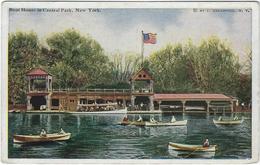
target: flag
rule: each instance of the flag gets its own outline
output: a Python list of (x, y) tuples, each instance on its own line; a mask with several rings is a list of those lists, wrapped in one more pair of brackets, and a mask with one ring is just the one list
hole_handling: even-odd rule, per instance
[(143, 43), (150, 44), (156, 44), (156, 35), (158, 34), (154, 33), (143, 33)]

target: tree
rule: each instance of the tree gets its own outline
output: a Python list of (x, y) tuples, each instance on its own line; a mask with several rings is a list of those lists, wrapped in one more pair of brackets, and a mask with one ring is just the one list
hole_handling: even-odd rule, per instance
[(137, 54), (131, 53), (126, 53), (125, 55), (118, 53), (113, 55), (112, 54), (111, 65), (111, 71), (112, 79), (114, 83), (128, 83), (130, 77), (140, 68), (141, 64), (141, 56)]
[(174, 45), (168, 45), (160, 50), (152, 54), (149, 59), (149, 63), (150, 70), (153, 75), (155, 79), (155, 90), (159, 92), (180, 92), (191, 91), (192, 87), (192, 83), (189, 78), (188, 71), (188, 67), (186, 57), (184, 54), (183, 49), (181, 44), (178, 44)]
[[(73, 29), (69, 29), (63, 32), (54, 34), (47, 39), (47, 43), (49, 47), (47, 54), (54, 54), (50, 57), (53, 57), (56, 62), (50, 63), (50, 70), (52, 70), (57, 79), (55, 84), (60, 87), (64, 87), (79, 88), (85, 86), (85, 87), (92, 84), (96, 84), (106, 82), (106, 78), (109, 72), (108, 57), (104, 55), (103, 50), (99, 43), (88, 36), (83, 36), (77, 31)], [(65, 74), (65, 71), (57, 71), (62, 68), (69, 71)], [(58, 75), (62, 73), (64, 74)]]
[(39, 41), (37, 35), (33, 32), (26, 33), (24, 32), (17, 32), (15, 33), (11, 33), (9, 34), (8, 43), (8, 83), (9, 99), (12, 103), (13, 105), (17, 103), (24, 103), (26, 99), (25, 99), (27, 88), (27, 82), (25, 78), (26, 73), (31, 69), (40, 65), (39, 55), (40, 46)]
[(237, 94), (240, 101), (245, 103), (248, 104), (252, 102), (252, 50), (250, 49), (249, 48), (246, 52), (246, 60), (244, 64), (243, 63), (244, 68), (242, 68), (242, 71), (245, 73), (240, 73), (239, 78), (239, 87), (238, 94)]
[(157, 91), (176, 92), (187, 92), (218, 93), (222, 93), (230, 95), (236, 95), (238, 85), (237, 84), (239, 77), (239, 71), (240, 67), (237, 59), (235, 55), (227, 44), (218, 38), (214, 36), (202, 41), (200, 45), (196, 46), (189, 40), (187, 44), (183, 46), (180, 44), (172, 45), (168, 45), (160, 50), (152, 54), (149, 60), (152, 73), (154, 74), (155, 82)]
[(195, 80), (193, 79), (202, 92), (213, 93), (211, 92), (218, 93), (224, 93), (230, 95), (236, 95), (238, 78), (239, 78), (239, 72), (240, 66), (238, 62), (238, 59), (227, 44), (216, 37), (212, 36), (206, 40), (203, 40), (197, 49), (196, 54), (189, 53), (188, 59), (191, 63), (194, 73)]

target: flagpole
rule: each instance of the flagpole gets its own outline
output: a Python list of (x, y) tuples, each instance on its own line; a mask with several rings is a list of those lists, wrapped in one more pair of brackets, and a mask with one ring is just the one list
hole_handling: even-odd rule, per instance
[(143, 30), (140, 32), (142, 33), (141, 36), (141, 43), (142, 41), (141, 46), (141, 55), (142, 61), (141, 65), (143, 68), (144, 57), (143, 53), (144, 55), (144, 41)]

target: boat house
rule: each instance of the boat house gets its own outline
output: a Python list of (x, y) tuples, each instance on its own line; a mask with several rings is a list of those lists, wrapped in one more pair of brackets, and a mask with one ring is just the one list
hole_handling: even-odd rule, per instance
[(203, 94), (201, 93), (197, 94), (193, 93), (187, 94), (159, 93), (155, 93), (153, 88), (154, 82), (153, 78), (146, 69), (142, 68), (130, 77), (129, 81), (131, 85), (131, 89), (87, 89), (83, 90), (77, 89), (52, 89), (52, 75), (39, 67), (28, 72), (26, 76), (28, 81), (27, 104), (27, 110), (48, 110), (71, 111), (94, 111), (127, 107), (133, 111), (137, 110), (144, 111), (158, 111), (156, 110), (165, 111), (163, 110), (172, 111), (187, 112), (191, 110), (195, 111), (212, 112), (224, 109), (228, 111), (233, 111), (235, 107), (234, 105), (235, 100), (231, 97), (226, 96), (222, 94)]

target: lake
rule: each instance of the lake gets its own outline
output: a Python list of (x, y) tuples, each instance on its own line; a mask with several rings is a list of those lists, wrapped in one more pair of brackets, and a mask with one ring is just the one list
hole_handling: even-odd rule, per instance
[[(215, 154), (214, 159), (244, 159), (251, 158), (251, 114), (243, 114), (247, 119), (241, 125), (235, 126), (223, 126), (219, 127), (215, 126), (212, 120), (214, 118), (218, 118), (218, 116), (202, 114), (174, 114), (176, 120), (188, 119), (187, 126), (170, 127), (153, 127), (123, 126), (118, 124), (125, 115), (107, 114), (92, 115), (84, 114), (63, 114), (9, 113), (8, 138), (8, 154), (9, 158), (60, 158), (83, 159), (178, 159), (184, 157), (172, 155), (168, 148), (168, 142), (184, 143), (191, 144), (202, 144), (204, 139), (208, 138), (211, 144), (218, 144), (218, 149)], [(59, 132), (60, 128), (67, 132), (72, 132), (71, 140), (64, 142), (55, 142), (46, 144), (30, 145), (21, 145), (13, 144), (12, 140), (13, 134), (39, 134), (42, 128), (46, 129), (48, 133)], [(158, 114), (152, 115), (157, 120), (163, 121), (167, 122), (171, 120), (172, 114)], [(138, 119), (138, 115), (132, 114), (127, 116), (131, 120)], [(151, 115), (142, 115), (144, 120), (148, 120)], [(197, 158), (188, 155), (183, 158)]]

